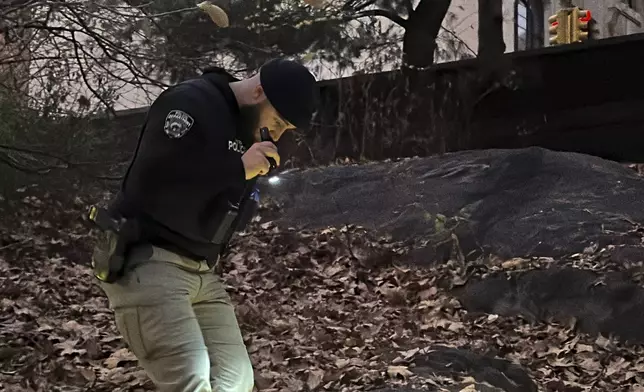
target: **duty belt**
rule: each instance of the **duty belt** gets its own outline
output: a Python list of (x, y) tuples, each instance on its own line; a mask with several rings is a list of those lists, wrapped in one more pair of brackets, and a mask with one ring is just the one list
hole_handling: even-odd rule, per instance
[(106, 283), (114, 283), (122, 274), (125, 266), (126, 254), (129, 246), (140, 239), (140, 226), (137, 220), (120, 218), (116, 219), (109, 214), (106, 210), (95, 206), (91, 206), (88, 215), (89, 220), (95, 224), (99, 229), (99, 233), (92, 256), (92, 263), (93, 273), (96, 278)]

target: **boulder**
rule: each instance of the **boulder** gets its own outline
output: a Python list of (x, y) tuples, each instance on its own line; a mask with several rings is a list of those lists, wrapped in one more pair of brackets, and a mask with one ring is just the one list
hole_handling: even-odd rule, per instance
[[(412, 361), (413, 366), (411, 370), (418, 378), (414, 383), (440, 391), (457, 392), (464, 391), (499, 392), (534, 392), (538, 390), (536, 385), (528, 373), (519, 366), (506, 360), (478, 354), (468, 350), (437, 345), (431, 347), (421, 354), (416, 356)], [(381, 389), (380, 392), (391, 391), (421, 391), (412, 387), (395, 388)], [(441, 380), (461, 380), (451, 385), (441, 385)]]
[(640, 343), (644, 343), (644, 289), (634, 281), (639, 280), (641, 273), (632, 271), (600, 272), (578, 268), (554, 266), (550, 268), (530, 270), (514, 274), (492, 274), (484, 279), (473, 281), (456, 291), (460, 301), (469, 311), (483, 312), (505, 316), (521, 316), (531, 322), (551, 320), (562, 323), (574, 322), (579, 330), (591, 334), (615, 335), (624, 340)]
[(639, 244), (639, 237), (628, 234), (638, 222), (644, 221), (644, 178), (618, 163), (582, 154), (557, 152), (535, 147), (516, 150), (492, 150), (459, 152), (432, 157), (407, 159), (396, 161), (289, 171), (279, 174), (279, 181), (262, 182), (263, 193), (280, 206), (280, 215), (266, 217), (287, 225), (303, 228), (316, 228), (354, 224), (377, 230), (392, 236), (396, 240), (424, 240), (425, 249), (418, 250), (417, 263), (432, 263), (450, 258), (440, 247), (455, 234), (466, 258), (471, 260), (490, 253), (506, 258), (520, 256), (559, 256), (580, 252), (590, 246), (602, 247), (608, 244)]

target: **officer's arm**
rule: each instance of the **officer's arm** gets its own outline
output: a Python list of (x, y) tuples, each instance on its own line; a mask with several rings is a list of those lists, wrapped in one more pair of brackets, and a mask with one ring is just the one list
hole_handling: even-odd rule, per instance
[[(142, 143), (139, 159), (143, 161), (144, 171), (147, 175), (145, 181), (182, 182), (189, 178), (197, 179), (223, 187), (233, 181), (238, 183), (246, 178), (240, 154), (229, 149), (228, 144), (229, 135), (234, 133), (234, 125), (230, 121), (230, 115), (226, 112), (227, 104), (223, 99), (219, 102), (212, 102), (204, 97), (190, 85), (178, 85), (163, 92), (151, 106), (144, 132), (147, 143)], [(156, 187), (150, 183), (148, 189)]]

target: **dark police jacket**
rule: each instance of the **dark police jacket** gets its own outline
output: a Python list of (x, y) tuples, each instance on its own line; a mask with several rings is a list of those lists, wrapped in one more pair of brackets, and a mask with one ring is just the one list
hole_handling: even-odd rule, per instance
[(126, 218), (137, 218), (141, 223), (143, 241), (198, 259), (215, 259), (222, 251), (222, 244), (213, 243), (213, 237), (224, 215), (231, 205), (244, 204), (248, 197), (249, 191), (241, 156), (252, 143), (252, 135), (240, 135), (241, 121), (238, 104), (228, 83), (236, 79), (223, 71), (216, 69), (197, 78), (180, 83), (165, 90), (154, 102), (150, 108), (140, 136), (137, 150), (121, 187), (121, 191), (110, 207), (111, 212)]

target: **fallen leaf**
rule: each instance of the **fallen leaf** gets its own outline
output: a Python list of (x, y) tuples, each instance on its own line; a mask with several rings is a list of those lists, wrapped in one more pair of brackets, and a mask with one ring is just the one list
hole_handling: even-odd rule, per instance
[(309, 372), (306, 384), (310, 390), (313, 390), (317, 388), (322, 382), (324, 378), (324, 371), (320, 370), (311, 370)]
[(512, 258), (502, 263), (501, 266), (504, 269), (512, 269), (520, 267), (528, 263), (530, 261), (529, 260), (521, 258)]
[(416, 348), (409, 350), (405, 351), (401, 351), (400, 353), (403, 357), (404, 360), (408, 360), (415, 356), (420, 350), (420, 348)]
[(104, 362), (105, 366), (109, 369), (113, 369), (118, 367), (121, 362), (136, 362), (137, 360), (133, 353), (126, 348), (122, 348), (113, 353)]
[(336, 360), (335, 365), (340, 369), (346, 367), (350, 362), (350, 360), (348, 359), (340, 358)]
[(414, 374), (409, 370), (407, 366), (400, 366), (396, 365), (398, 366), (389, 366), (387, 369), (387, 375), (391, 378), (397, 378), (401, 379), (406, 380), (411, 376)]
[(80, 371), (81, 375), (88, 381), (90, 382), (94, 382), (96, 380), (96, 376), (95, 372), (91, 369), (87, 368), (81, 368)]
[(596, 345), (604, 349), (607, 349), (612, 346), (612, 343), (610, 339), (606, 338), (602, 335), (600, 335), (596, 338), (595, 343)]
[(584, 344), (579, 343), (581, 344), (577, 344), (575, 348), (576, 352), (580, 353), (585, 352), (594, 352), (593, 346)]

